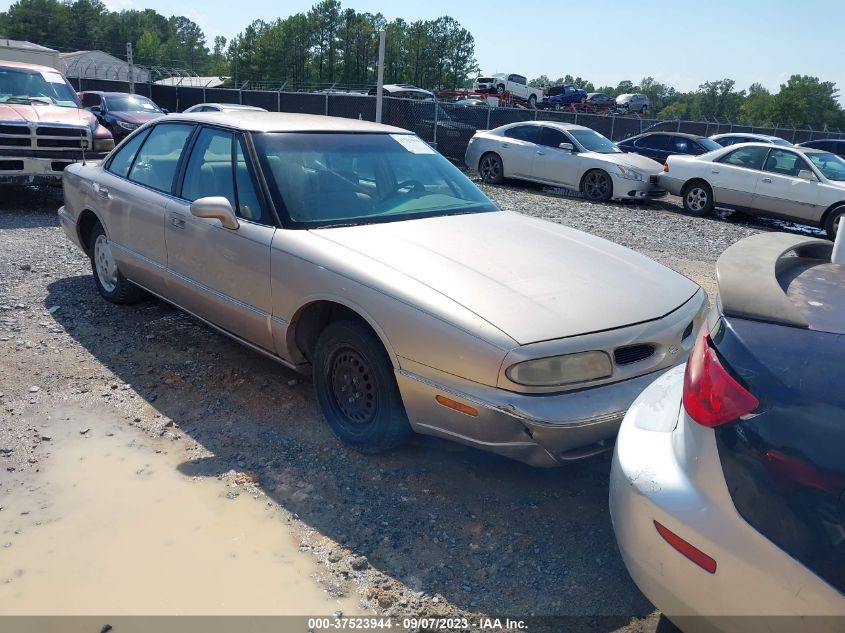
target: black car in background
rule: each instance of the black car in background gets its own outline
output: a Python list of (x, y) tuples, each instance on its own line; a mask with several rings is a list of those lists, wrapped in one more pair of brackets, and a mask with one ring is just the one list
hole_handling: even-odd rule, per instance
[(719, 144), (706, 137), (691, 134), (668, 132), (648, 132), (624, 140), (616, 144), (624, 151), (642, 155), (661, 163), (665, 162), (668, 156), (680, 154), (693, 155), (698, 155), (723, 148)]
[(740, 241), (722, 254), (717, 265), (721, 311), (709, 337), (720, 364), (759, 405), (729, 424), (716, 426), (716, 442), (728, 489), (739, 514), (757, 530), (841, 592), (845, 592), (845, 370), (845, 265), (831, 262), (832, 245), (829, 241), (779, 233), (765, 233)]
[(587, 98), (585, 102), (585, 110), (589, 112), (603, 112), (615, 109), (616, 105), (615, 99), (603, 93), (591, 92), (593, 93), (587, 93)]
[(825, 151), (835, 154), (845, 159), (845, 140), (837, 139), (819, 139), (821, 140), (816, 140), (799, 143), (798, 146), (803, 147), (808, 147)]
[(117, 144), (138, 127), (150, 120), (163, 116), (168, 113), (159, 107), (152, 101), (144, 96), (118, 92), (85, 91), (78, 93), (84, 108), (90, 111), (96, 116), (100, 123), (110, 130)]

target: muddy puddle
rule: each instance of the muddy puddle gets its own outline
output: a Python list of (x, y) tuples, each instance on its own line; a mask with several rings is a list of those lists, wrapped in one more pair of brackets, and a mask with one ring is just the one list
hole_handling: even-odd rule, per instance
[(280, 513), (262, 497), (256, 499), (245, 494), (229, 499), (225, 485), (215, 478), (189, 478), (176, 469), (187, 458), (176, 442), (154, 441), (122, 421), (89, 412), (60, 411), (42, 421), (41, 432), (49, 437), (49, 457), (35, 476), (23, 484), (0, 490), (0, 615), (330, 615), (334, 612), (361, 613), (351, 597), (340, 600), (329, 597), (315, 580), (316, 563), (299, 549)]

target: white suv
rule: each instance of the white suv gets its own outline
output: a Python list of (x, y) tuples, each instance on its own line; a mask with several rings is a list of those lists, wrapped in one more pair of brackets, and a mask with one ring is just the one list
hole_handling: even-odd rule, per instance
[(510, 74), (500, 73), (492, 75), (496, 92), (501, 94), (507, 91), (514, 97), (527, 101), (533, 107), (543, 99), (543, 89), (529, 86), (526, 77), (518, 74)]

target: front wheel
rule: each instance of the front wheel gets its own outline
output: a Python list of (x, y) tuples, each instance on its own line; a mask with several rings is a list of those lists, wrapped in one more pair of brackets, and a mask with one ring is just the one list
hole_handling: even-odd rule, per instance
[(831, 210), (825, 221), (824, 226), (828, 236), (831, 240), (835, 240), (839, 229), (842, 224), (842, 219), (845, 218), (845, 205), (842, 205)]
[(483, 155), (479, 163), (479, 172), (482, 179), (485, 183), (492, 184), (501, 184), (504, 180), (502, 158), (493, 152)]
[(706, 215), (712, 212), (714, 205), (713, 193), (711, 188), (707, 183), (701, 182), (693, 182), (686, 186), (682, 194), (683, 198), (683, 205), (685, 210), (692, 215)]
[(505, 88), (504, 84), (498, 84), (496, 88), (496, 92), (501, 95), (504, 94), (505, 90)]
[(114, 258), (110, 242), (101, 223), (97, 222), (93, 228), (89, 238), (88, 251), (90, 256), (93, 274), (97, 289), (101, 296), (111, 303), (120, 304), (129, 304), (139, 302), (144, 296), (144, 291), (127, 280), (120, 271)]
[(405, 442), (412, 433), (394, 375), (392, 364), (380, 341), (368, 327), (353, 321), (340, 321), (329, 324), (319, 337), (314, 352), (314, 384), (318, 402), (322, 412), (331, 429), (339, 439), (364, 453), (379, 453), (395, 448)]
[(589, 172), (584, 176), (581, 189), (587, 199), (596, 202), (602, 202), (607, 201), (612, 197), (613, 187), (610, 176), (603, 170), (596, 169)]
[(528, 101), (531, 108), (536, 108), (537, 99), (536, 95), (531, 94), (533, 95), (530, 95)]

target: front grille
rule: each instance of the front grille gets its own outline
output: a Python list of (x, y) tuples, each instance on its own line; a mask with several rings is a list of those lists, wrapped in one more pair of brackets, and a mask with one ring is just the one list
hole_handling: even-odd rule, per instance
[(47, 139), (39, 138), (37, 141), (37, 147), (42, 148), (60, 148), (79, 149), (82, 145), (83, 137), (78, 137), (74, 138), (52, 139)]
[(22, 160), (0, 160), (0, 171), (22, 171), (24, 167), (23, 166), (24, 164)]
[(60, 172), (64, 170), (67, 166), (71, 164), (70, 162), (62, 161), (51, 161), (51, 167), (52, 171)]
[(654, 345), (648, 344), (637, 344), (614, 349), (614, 360), (617, 365), (625, 365), (641, 361), (646, 359), (653, 355), (655, 351)]
[(85, 136), (86, 130), (83, 128), (65, 127), (53, 126), (39, 126), (36, 132), (38, 136), (60, 136), (58, 137), (66, 136), (78, 138)]
[(31, 141), (30, 137), (4, 137), (0, 136), (0, 147), (31, 147)]
[(29, 137), (30, 133), (29, 128), (23, 125), (14, 125), (2, 124), (0, 127), (0, 135), (17, 135)]
[(658, 184), (659, 180), (659, 175), (654, 175), (654, 174), (649, 176), (649, 183), (652, 184)]

